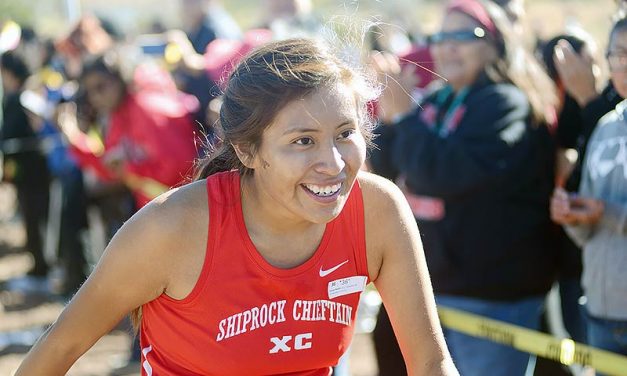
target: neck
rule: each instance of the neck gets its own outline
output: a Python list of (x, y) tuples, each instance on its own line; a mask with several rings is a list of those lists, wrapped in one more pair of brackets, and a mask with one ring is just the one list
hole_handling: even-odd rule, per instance
[(311, 257), (321, 242), (326, 226), (309, 222), (296, 218), (283, 208), (277, 208), (272, 199), (263, 193), (255, 190), (253, 177), (242, 178), (241, 190), (241, 198), (244, 221), (248, 234), (257, 251), (269, 264), (279, 268), (291, 268), (300, 265)]
[(287, 236), (291, 234), (301, 234), (320, 225), (312, 223), (293, 216), (283, 208), (279, 208), (273, 203), (273, 199), (264, 192), (260, 191), (255, 184), (253, 176), (242, 176), (240, 185), (241, 195), (242, 210), (247, 230), (251, 233)]

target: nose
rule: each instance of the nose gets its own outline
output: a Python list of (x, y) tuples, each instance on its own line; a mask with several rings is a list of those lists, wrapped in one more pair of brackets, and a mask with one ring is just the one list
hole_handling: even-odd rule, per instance
[(316, 171), (324, 174), (331, 175), (338, 175), (344, 168), (346, 164), (343, 158), (342, 154), (336, 145), (332, 144), (319, 149), (319, 156), (315, 168)]

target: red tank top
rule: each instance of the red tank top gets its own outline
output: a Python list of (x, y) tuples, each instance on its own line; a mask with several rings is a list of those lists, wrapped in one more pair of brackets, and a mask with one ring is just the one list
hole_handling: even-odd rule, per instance
[(215, 174), (206, 180), (210, 213), (209, 238), (201, 274), (191, 293), (184, 300), (175, 300), (164, 294), (143, 306), (143, 316), (141, 325), (142, 375), (263, 375), (278, 374), (301, 375), (327, 375), (351, 342), (359, 298), (368, 280), (362, 194), (359, 185), (355, 184), (340, 215), (327, 225), (320, 244), (312, 257), (299, 266), (289, 269), (280, 269), (271, 265), (259, 254), (248, 235), (243, 218), (240, 197), (240, 179), (237, 171)]

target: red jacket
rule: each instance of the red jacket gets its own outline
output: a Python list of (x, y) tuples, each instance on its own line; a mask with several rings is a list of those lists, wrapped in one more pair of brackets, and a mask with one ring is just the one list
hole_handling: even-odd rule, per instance
[(121, 159), (123, 179), (133, 193), (140, 208), (161, 192), (184, 181), (185, 177), (190, 174), (196, 154), (194, 126), (186, 108), (177, 93), (169, 90), (143, 90), (136, 93), (131, 93), (126, 96), (120, 106), (111, 114), (109, 128), (104, 140), (104, 154), (98, 156), (88, 149), (75, 144), (72, 150), (82, 168), (93, 169), (102, 180), (116, 180), (115, 174), (108, 167), (112, 160)]

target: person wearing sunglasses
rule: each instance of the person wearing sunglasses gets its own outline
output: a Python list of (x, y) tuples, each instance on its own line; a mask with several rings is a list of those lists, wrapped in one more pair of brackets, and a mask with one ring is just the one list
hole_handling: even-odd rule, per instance
[(448, 31), (441, 31), (437, 33), (431, 35), (427, 37), (427, 41), (430, 45), (434, 45), (441, 44), (445, 42), (459, 42), (457, 43), (470, 42), (480, 40), (486, 37), (486, 31), (480, 27), (476, 27), (472, 29), (462, 30)]
[[(457, 0), (448, 3), (440, 31), (428, 38), (436, 70), (443, 79), (443, 84), (419, 103), (414, 103), (407, 93), (412, 86), (408, 69), (401, 69), (396, 60), (387, 55), (377, 54), (372, 57), (373, 64), (387, 84), (379, 103), (381, 125), (378, 129), (377, 149), (372, 152), (370, 166), (374, 171), (395, 181), (403, 190), (421, 230), (428, 266), (432, 275), (437, 304), (538, 330), (544, 298), (554, 280), (557, 258), (552, 242), (552, 226), (548, 211), (550, 195), (553, 187), (553, 147), (547, 124), (552, 121), (551, 107), (554, 100), (554, 88), (549, 78), (514, 36), (511, 23), (504, 11), (493, 2), (476, 0)], [(529, 354), (492, 342), (464, 335), (444, 328), (447, 344), (461, 375), (524, 375), (530, 359)]]

